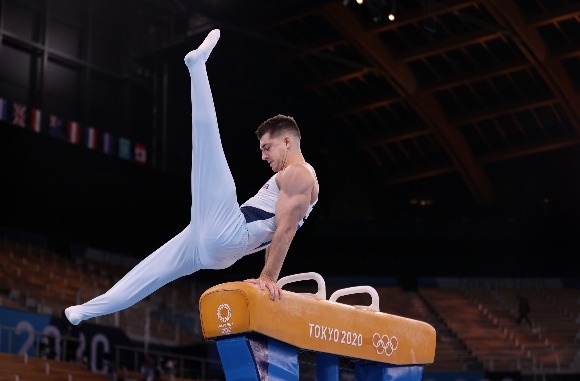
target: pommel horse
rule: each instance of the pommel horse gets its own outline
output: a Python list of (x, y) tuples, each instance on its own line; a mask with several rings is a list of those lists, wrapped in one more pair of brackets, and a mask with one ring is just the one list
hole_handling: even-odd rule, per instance
[[(293, 381), (299, 379), (298, 351), (316, 351), (316, 381), (339, 381), (339, 357), (349, 358), (354, 361), (355, 381), (421, 381), (424, 365), (434, 362), (436, 336), (434, 328), (428, 323), (379, 312), (379, 298), (375, 289), (369, 286), (353, 287), (337, 290), (326, 301), (326, 289), (324, 279), (317, 273), (310, 272), (283, 277), (277, 282), (280, 287), (292, 282), (307, 280), (316, 280), (319, 291), (315, 294), (296, 293), (285, 291), (281, 300), (274, 301), (270, 300), (268, 291), (244, 282), (234, 282), (217, 285), (205, 291), (200, 298), (199, 307), (203, 334), (206, 339), (215, 340), (223, 366), (227, 381)], [(336, 302), (339, 297), (357, 293), (369, 293), (372, 298), (371, 306), (354, 306)]]

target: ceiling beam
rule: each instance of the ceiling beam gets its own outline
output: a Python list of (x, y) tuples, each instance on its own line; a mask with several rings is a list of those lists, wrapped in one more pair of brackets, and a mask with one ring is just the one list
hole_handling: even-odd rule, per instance
[[(422, 8), (407, 12), (405, 12), (394, 21), (371, 30), (371, 32), (377, 34), (389, 30), (399, 28), (405, 25), (423, 20), (426, 16)], [(462, 9), (479, 4), (483, 0), (447, 0), (449, 1), (437, 2), (439, 6), (429, 13), (429, 17), (435, 17), (452, 12), (456, 13)], [(280, 27), (302, 19), (317, 14), (321, 12), (315, 8), (306, 11), (278, 21), (255, 29), (255, 32), (262, 32)], [(304, 52), (294, 53), (298, 55), (310, 54), (324, 49), (331, 46), (341, 45), (339, 44), (346, 42), (346, 38), (326, 43), (319, 46), (320, 47), (307, 49)], [(286, 57), (282, 57), (278, 60), (286, 59)], [(292, 54), (288, 56), (291, 58), (295, 55)]]
[(526, 25), (530, 26), (537, 27), (550, 24), (559, 22), (580, 15), (580, 2), (575, 4), (569, 4), (562, 7), (544, 11), (534, 15), (528, 16), (524, 18)]
[(488, 79), (500, 75), (505, 75), (525, 69), (529, 68), (531, 65), (526, 59), (521, 58), (474, 71), (462, 72), (453, 77), (433, 81), (421, 87), (421, 89), (432, 92), (443, 90), (466, 84)]
[(485, 3), (487, 9), (494, 17), (500, 26), (512, 31), (514, 35), (513, 39), (523, 53), (530, 61), (538, 71), (565, 111), (577, 133), (580, 134), (580, 112), (577, 107), (580, 103), (580, 96), (576, 93), (571, 81), (560, 61), (551, 57), (548, 53), (549, 49), (541, 36), (535, 27), (528, 26), (525, 22), (523, 14), (514, 0), (489, 0)]
[(440, 54), (447, 51), (478, 43), (483, 43), (497, 38), (502, 35), (500, 32), (483, 29), (471, 31), (462, 35), (430, 43), (428, 45), (424, 46), (415, 47), (399, 53), (393, 54), (394, 59), (397, 61), (409, 62), (419, 59), (428, 57), (435, 54)]
[(385, 181), (385, 185), (390, 186), (394, 185), (401, 184), (426, 178), (436, 176), (447, 173), (454, 172), (458, 169), (453, 166), (449, 166), (447, 167), (443, 167), (431, 170), (418, 172), (411, 174), (388, 179)]
[(527, 99), (510, 103), (495, 107), (487, 108), (477, 111), (470, 112), (459, 116), (455, 118), (450, 118), (451, 125), (458, 127), (465, 124), (478, 122), (491, 119), (508, 114), (513, 114), (520, 111), (529, 110), (533, 108), (552, 105), (558, 102), (554, 97), (540, 97), (539, 98)]
[[(535, 154), (542, 153), (567, 147), (576, 145), (580, 145), (580, 138), (566, 138), (554, 140), (540, 144), (533, 144), (517, 149), (512, 149), (508, 151), (492, 153), (479, 156), (476, 158), (478, 163), (483, 164), (487, 164)], [(418, 172), (408, 175), (396, 177), (386, 180), (385, 184), (389, 186), (409, 182), (456, 171), (456, 167), (451, 166)]]
[[(415, 10), (405, 12), (397, 16), (394, 22), (383, 25), (372, 30), (372, 33), (381, 33), (389, 30), (396, 29), (409, 24), (422, 21), (426, 16), (422, 7)], [(435, 17), (452, 12), (456, 13), (465, 8), (479, 4), (483, 0), (448, 0), (436, 2), (439, 6), (427, 15), (430, 17)]]
[(256, 32), (262, 32), (282, 26), (287, 25), (293, 22), (301, 20), (309, 16), (318, 14), (318, 11), (314, 8), (312, 8), (296, 14), (289, 17), (285, 17), (281, 19), (271, 23), (263, 25), (253, 30)]
[(275, 62), (281, 62), (303, 57), (310, 54), (315, 54), (325, 50), (333, 48), (346, 42), (341, 39), (333, 39), (333, 40), (322, 42), (312, 46), (308, 47), (301, 47), (295, 51), (283, 54), (279, 56), (274, 59)]
[(337, 75), (333, 75), (325, 78), (319, 79), (315, 82), (310, 83), (308, 87), (312, 89), (318, 88), (331, 85), (340, 82), (344, 82), (354, 78), (358, 78), (362, 77), (368, 73), (369, 73), (369, 69), (363, 69), (361, 70), (354, 70), (348, 73)]
[(571, 146), (580, 144), (580, 138), (575, 137), (573, 138), (566, 138), (547, 141), (540, 144), (532, 144), (524, 146), (518, 149), (512, 149), (508, 151), (492, 153), (479, 156), (476, 158), (480, 162), (486, 164), (529, 155), (546, 152)]
[(384, 168), (384, 164), (383, 163), (373, 150), (369, 148), (370, 149), (366, 149), (367, 152), (371, 157), (377, 166), (377, 167), (382, 168)]
[(332, 116), (336, 117), (340, 117), (345, 116), (351, 114), (355, 114), (363, 111), (370, 110), (380, 107), (389, 105), (393, 103), (401, 101), (401, 97), (395, 97), (393, 98), (385, 99), (371, 103), (366, 104), (356, 107), (351, 108), (337, 112)]
[(551, 56), (556, 59), (561, 60), (573, 57), (576, 57), (580, 55), (580, 44), (576, 44), (571, 46), (551, 50)]
[(388, 79), (398, 92), (413, 108), (425, 124), (433, 132), (459, 172), (477, 203), (483, 207), (491, 206), (495, 200), (495, 195), (491, 183), (482, 167), (473, 160), (472, 154), (466, 141), (459, 131), (448, 124), (443, 111), (434, 97), (429, 93), (417, 91), (417, 81), (413, 73), (404, 63), (395, 61), (379, 36), (365, 29), (355, 15), (347, 8), (338, 2), (331, 2), (319, 8), (326, 20), (350, 42), (365, 58), (379, 69), (390, 74)]
[(368, 148), (377, 146), (386, 145), (391, 143), (398, 142), (426, 135), (431, 133), (431, 131), (427, 129), (418, 129), (420, 128), (424, 128), (424, 126), (418, 126), (416, 130), (402, 134), (384, 138), (381, 138), (366, 142), (361, 144), (361, 148)]

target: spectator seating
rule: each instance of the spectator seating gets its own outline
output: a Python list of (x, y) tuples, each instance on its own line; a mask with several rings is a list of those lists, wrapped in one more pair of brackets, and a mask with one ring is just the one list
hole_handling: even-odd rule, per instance
[[(478, 288), (421, 288), (419, 292), (464, 343), (473, 355), (481, 362), (486, 370), (501, 371), (540, 369), (558, 371), (565, 371), (574, 368), (574, 359), (578, 353), (578, 346), (575, 337), (580, 329), (580, 324), (575, 321), (574, 309), (580, 294), (579, 290), (560, 288), (527, 289), (505, 288), (496, 289)], [(530, 300), (532, 326), (517, 323), (517, 294), (526, 296)]]
[[(580, 290), (568, 288), (452, 287), (421, 287), (416, 291), (405, 291), (398, 287), (380, 287), (374, 287), (380, 296), (380, 311), (427, 322), (437, 330), (437, 348), (434, 363), (427, 366), (424, 371), (472, 371), (476, 370), (505, 371), (538, 369), (561, 371), (579, 370), (580, 362)], [(126, 273), (129, 269), (79, 258), (71, 260), (46, 251), (9, 242), (0, 242), (0, 306), (59, 316), (66, 307), (88, 300), (104, 292)], [(176, 330), (180, 312), (198, 319), (197, 303), (199, 296), (207, 287), (181, 278), (163, 287), (144, 300), (129, 308), (118, 313), (95, 318), (93, 323), (117, 326), (125, 331), (133, 340), (141, 340), (144, 335), (146, 320), (150, 318), (151, 338), (169, 346), (203, 342), (198, 321), (189, 329)], [(524, 295), (530, 301), (532, 326), (517, 323), (517, 295)], [(354, 305), (370, 305), (372, 299), (366, 293), (340, 297), (339, 302)], [(297, 284), (289, 284), (284, 288), (296, 292), (313, 292), (316, 290)], [(338, 287), (328, 287), (327, 296), (331, 295)]]
[[(78, 258), (73, 261), (42, 249), (5, 241), (0, 243), (0, 275), (5, 293), (0, 295), (0, 306), (10, 308), (30, 311), (60, 317), (66, 307), (84, 302), (106, 291), (129, 270), (123, 268)], [(120, 312), (117, 317), (113, 314), (95, 318), (92, 323), (116, 326), (122, 329), (134, 340), (142, 340), (144, 336), (146, 316), (150, 316), (151, 342), (167, 345), (181, 345), (196, 344), (204, 341), (201, 335), (200, 327), (190, 327), (190, 329), (178, 329), (172, 323), (160, 318), (155, 312), (166, 309), (175, 314), (181, 310), (190, 316), (189, 323), (199, 322), (197, 312), (197, 295), (192, 293), (193, 288), (190, 282), (178, 281), (166, 285), (144, 300), (127, 309)], [(183, 295), (191, 295), (190, 299)]]
[(34, 381), (38, 380), (55, 381), (107, 381), (107, 375), (97, 374), (86, 369), (82, 364), (43, 359), (12, 354), (0, 353), (0, 380), (15, 380), (17, 375), (20, 381)]

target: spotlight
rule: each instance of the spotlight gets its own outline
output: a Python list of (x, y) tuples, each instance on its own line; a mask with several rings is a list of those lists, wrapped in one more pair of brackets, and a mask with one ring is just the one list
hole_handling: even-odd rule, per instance
[(357, 0), (355, 1), (359, 4), (363, 4), (363, 1), (365, 0)]
[(396, 1), (394, 0), (392, 0), (391, 5), (391, 11), (389, 13), (388, 18), (390, 21), (394, 21), (395, 19), (396, 5)]

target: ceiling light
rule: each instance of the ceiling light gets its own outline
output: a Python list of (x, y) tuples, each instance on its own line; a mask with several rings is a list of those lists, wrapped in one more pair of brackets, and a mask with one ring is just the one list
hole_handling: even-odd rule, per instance
[(389, 13), (388, 18), (390, 21), (394, 21), (395, 19), (396, 5), (396, 1), (394, 0), (392, 0), (391, 5), (391, 9)]

